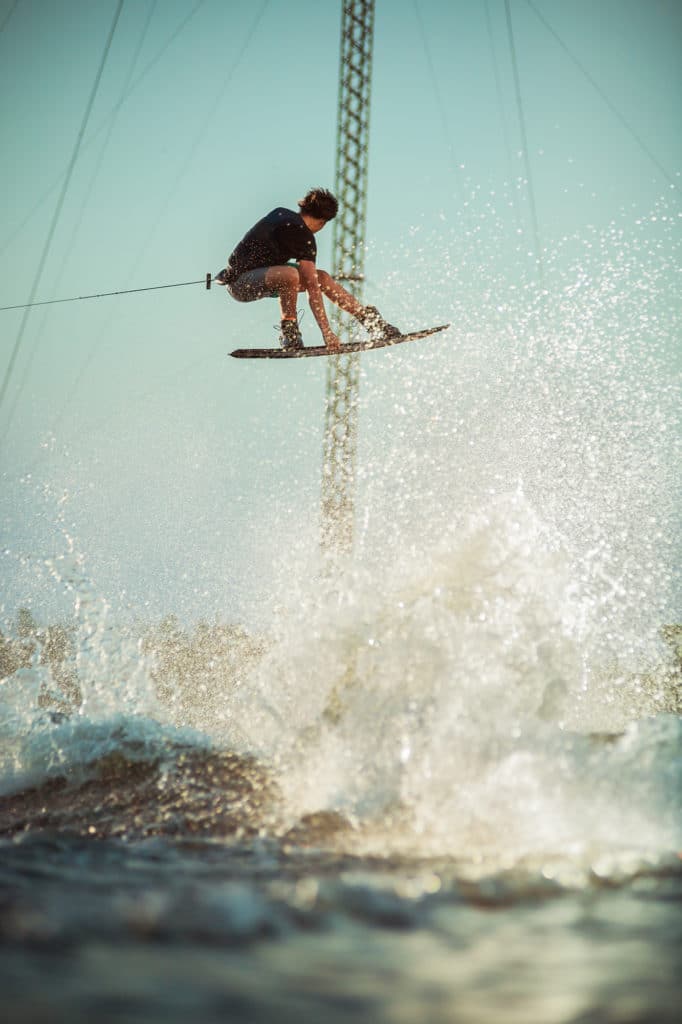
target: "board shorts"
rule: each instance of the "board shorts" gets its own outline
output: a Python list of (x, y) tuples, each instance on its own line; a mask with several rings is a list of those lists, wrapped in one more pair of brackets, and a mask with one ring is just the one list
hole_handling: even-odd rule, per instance
[(233, 282), (228, 282), (226, 286), (231, 296), (239, 302), (248, 302), (267, 297), (274, 298), (278, 297), (278, 292), (265, 286), (264, 277), (268, 267), (263, 267), (241, 273)]

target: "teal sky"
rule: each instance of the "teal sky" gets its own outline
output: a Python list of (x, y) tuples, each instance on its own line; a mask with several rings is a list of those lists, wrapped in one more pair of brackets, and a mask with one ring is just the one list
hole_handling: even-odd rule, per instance
[[(275, 205), (292, 205), (313, 183), (333, 186), (341, 4), (331, 0), (253, 0), (125, 0), (49, 249), (45, 245), (118, 4), (112, 0), (0, 0), (0, 108), (4, 157), (0, 171), (0, 306), (26, 302), (44, 256), (37, 300), (196, 280), (222, 267), (232, 246), (252, 223)], [(116, 595), (127, 589), (140, 604), (188, 577), (197, 595), (215, 594), (216, 579), (253, 570), (247, 551), (271, 557), (255, 526), (261, 514), (312, 518), (316, 509), (324, 402), (324, 367), (237, 365), (225, 356), (235, 346), (274, 344), (275, 304), (240, 306), (199, 286), (33, 309), (26, 323), (0, 418), (3, 519), (13, 557), (53, 548), (62, 527), (74, 533), (101, 589)], [(367, 298), (407, 329), (471, 313), (470, 330), (501, 306), (500, 290), (535, 278), (535, 256), (510, 40), (503, 0), (377, 0), (368, 205)], [(623, 229), (657, 252), (672, 282), (681, 184), (682, 4), (677, 0), (511, 0), (513, 32), (543, 263), (554, 268), (597, 235)], [(373, 430), (382, 429), (376, 410), (395, 402), (390, 376), (402, 363), (376, 362), (367, 368), (367, 393), (377, 392)], [(4, 374), (22, 322), (22, 311), (0, 312), (0, 371)], [(321, 265), (330, 263), (330, 228), (320, 237)], [(303, 333), (309, 344), (317, 335), (308, 312)], [(662, 305), (677, 305), (672, 290)]]

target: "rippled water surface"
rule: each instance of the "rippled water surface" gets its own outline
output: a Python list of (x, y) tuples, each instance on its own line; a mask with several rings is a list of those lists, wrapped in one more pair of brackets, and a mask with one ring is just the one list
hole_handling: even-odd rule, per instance
[(237, 845), (211, 841), (94, 841), (61, 837), (30, 838), (2, 845), (2, 977), (5, 1020), (214, 1020), (513, 1021), (548, 1024), (567, 1021), (676, 1021), (679, 1012), (682, 873), (675, 859), (622, 856), (579, 869), (572, 859), (500, 870), (473, 863), (381, 861), (258, 843)]

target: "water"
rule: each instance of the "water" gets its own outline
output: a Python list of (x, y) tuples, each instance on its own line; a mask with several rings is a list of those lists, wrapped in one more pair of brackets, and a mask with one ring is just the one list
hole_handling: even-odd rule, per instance
[(679, 868), (673, 864), (603, 863), (601, 875), (581, 875), (568, 861), (543, 871), (532, 867), (493, 871), (448, 862), (410, 863), (397, 859), (377, 861), (270, 847), (266, 843), (226, 844), (212, 840), (153, 840), (131, 844), (58, 837), (30, 840), (3, 848), (3, 888), (11, 886), (12, 900), (5, 899), (2, 929), (5, 1020), (232, 1020), (490, 1021), (674, 1021), (679, 1007)]
[[(0, 965), (5, 1019), (19, 1021), (292, 1020), (654, 1024), (679, 1019), (682, 874), (682, 743), (679, 584), (679, 314), (672, 290), (670, 227), (657, 220), (645, 238), (618, 229), (565, 242), (580, 254), (547, 266), (541, 289), (489, 279), (489, 302), (466, 292), (483, 267), (445, 260), (437, 294), (457, 323), (456, 360), (441, 346), (391, 354), (393, 373), (364, 362), (356, 554), (330, 571), (311, 532), (262, 505), (267, 588), (232, 621), (198, 601), (194, 615), (150, 620), (127, 610), (93, 582), (78, 534), (55, 502), (56, 541), (51, 551), (9, 543), (3, 563), (61, 614), (4, 604), (0, 656)], [(434, 296), (405, 295), (413, 318), (433, 321)], [(271, 457), (286, 456), (287, 437)]]

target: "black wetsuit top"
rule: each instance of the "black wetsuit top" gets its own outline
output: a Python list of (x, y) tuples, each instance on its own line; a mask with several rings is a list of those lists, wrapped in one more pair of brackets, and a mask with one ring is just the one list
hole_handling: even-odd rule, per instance
[(235, 281), (243, 272), (259, 268), (286, 264), (289, 260), (309, 260), (315, 263), (317, 251), (314, 233), (308, 228), (300, 214), (285, 208), (276, 208), (254, 225), (237, 245), (229, 258), (226, 277), (227, 282)]

